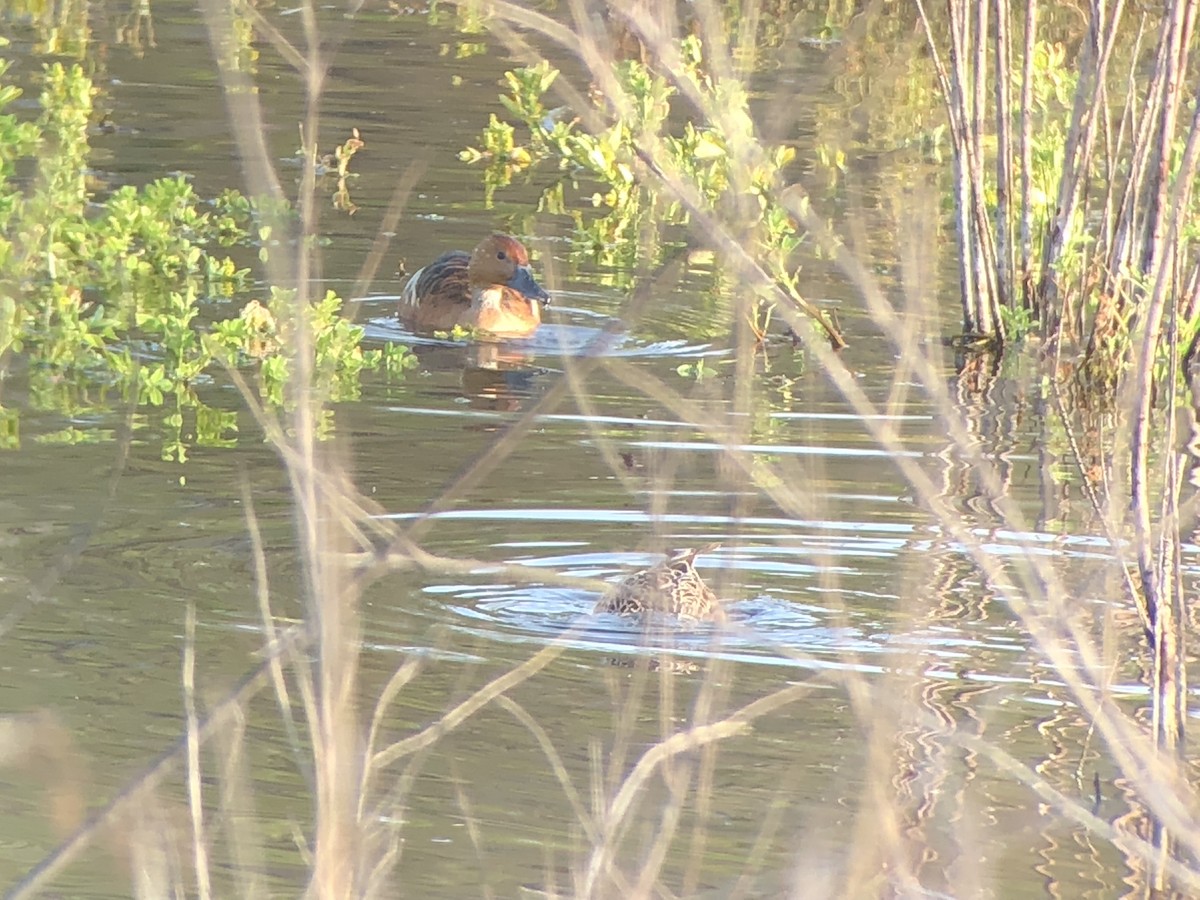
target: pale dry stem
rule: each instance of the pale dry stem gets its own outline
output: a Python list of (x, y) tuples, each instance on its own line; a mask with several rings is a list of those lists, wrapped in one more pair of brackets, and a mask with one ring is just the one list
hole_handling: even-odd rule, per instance
[(197, 894), (203, 900), (208, 900), (212, 895), (211, 877), (209, 869), (207, 839), (204, 818), (199, 736), (199, 722), (195, 697), (195, 643), (196, 613), (194, 600), (190, 597), (186, 603), (184, 649), (182, 672), (182, 680), (186, 727), (186, 768), (188, 799), (191, 822), (191, 835)]

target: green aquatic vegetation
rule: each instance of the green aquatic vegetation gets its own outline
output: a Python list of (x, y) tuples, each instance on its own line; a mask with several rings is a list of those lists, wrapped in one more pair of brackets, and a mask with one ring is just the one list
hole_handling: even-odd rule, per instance
[[(576, 221), (576, 246), (595, 250), (626, 240), (632, 240), (656, 204), (633, 176), (634, 143), (640, 134), (659, 132), (669, 111), (669, 98), (674, 90), (638, 62), (620, 62), (613, 70), (628, 100), (628, 112), (600, 134), (590, 134), (562, 108), (546, 109), (542, 99), (560, 73), (544, 60), (537, 65), (506, 72), (505, 79), (510, 92), (499, 100), (512, 117), (521, 122), (531, 135), (528, 147), (515, 144), (516, 127), (493, 114), (480, 139), (480, 148), (468, 147), (459, 156), (466, 162), (488, 161), (484, 176), (489, 201), (495, 189), (507, 186), (517, 174), (547, 160), (556, 160), (564, 179), (545, 191), (540, 205), (552, 212), (569, 213)], [(578, 207), (564, 203), (563, 184), (590, 194), (591, 207), (607, 211), (603, 215), (590, 217)], [(668, 210), (667, 222), (683, 222), (678, 210)]]
[(581, 211), (570, 212), (563, 198), (563, 181), (544, 191), (540, 206), (552, 212), (569, 213), (576, 219), (576, 245), (593, 247), (618, 241), (641, 220), (644, 198), (630, 167), (633, 127), (640, 121), (646, 125), (653, 124), (656, 94), (664, 97), (669, 90), (661, 79), (653, 81), (634, 76), (633, 63), (622, 63), (614, 72), (630, 89), (636, 115), (627, 122), (617, 122), (603, 134), (593, 135), (581, 129), (577, 119), (567, 119), (565, 108), (547, 109), (541, 100), (560, 73), (544, 60), (537, 65), (506, 72), (505, 79), (510, 92), (499, 100), (513, 118), (523, 123), (531, 135), (528, 147), (516, 144), (516, 127), (493, 114), (481, 136), (479, 148), (467, 147), (459, 156), (466, 162), (488, 161), (484, 174), (486, 198), (490, 205), (495, 189), (509, 185), (517, 174), (550, 159), (557, 159), (565, 179), (577, 190), (585, 180), (608, 190), (591, 192), (592, 207), (608, 209), (607, 215), (589, 220)]
[(1037, 324), (1032, 310), (1026, 307), (1020, 306), (1015, 307), (1005, 306), (1000, 308), (1000, 313), (1003, 323), (1005, 335), (1013, 342), (1021, 342), (1030, 334), (1034, 332)]
[[(778, 285), (816, 318), (832, 337), (837, 333), (818, 312), (802, 301), (794, 252), (806, 236), (781, 201), (782, 173), (795, 157), (792, 147), (762, 147), (756, 136), (745, 86), (736, 79), (716, 80), (704, 72), (702, 43), (691, 35), (680, 42), (681, 78), (709, 115), (699, 124), (690, 121), (671, 134), (672, 101), (680, 95), (680, 88), (638, 60), (621, 60), (613, 66), (616, 95), (597, 100), (597, 113), (606, 126), (591, 132), (565, 108), (547, 109), (543, 99), (559, 74), (547, 61), (505, 73), (507, 93), (499, 99), (510, 117), (530, 136), (527, 144), (517, 143), (518, 127), (493, 114), (477, 145), (464, 149), (459, 157), (469, 163), (485, 163), (484, 184), (489, 203), (495, 190), (509, 185), (516, 176), (543, 163), (555, 163), (562, 176), (543, 191), (538, 209), (571, 216), (575, 221), (574, 247), (602, 262), (624, 264), (629, 272), (638, 253), (665, 243), (662, 230), (689, 224), (689, 210), (641, 172), (660, 167), (696, 194), (703, 208), (724, 216), (736, 211), (735, 232), (747, 235), (749, 248)], [(752, 325), (760, 338), (766, 334), (773, 302), (767, 299), (752, 306)], [(660, 147), (664, 155), (649, 161), (646, 147)], [(568, 188), (584, 202), (567, 202)]]
[(676, 373), (681, 377), (688, 380), (701, 381), (706, 377), (714, 374), (714, 368), (707, 366), (703, 357), (692, 363), (686, 363), (679, 365), (676, 369)]
[[(267, 257), (273, 222), (288, 212), (228, 189), (210, 201), (199, 197), (184, 176), (162, 178), (142, 187), (122, 186), (101, 199), (92, 196), (86, 180), (93, 87), (80, 68), (54, 64), (44, 68), (41, 113), (35, 122), (23, 122), (7, 110), (20, 94), (15, 88), (0, 85), (0, 374), (18, 358), (29, 385), (30, 408), (71, 417), (101, 414), (122, 403), (163, 411), (163, 458), (184, 462), (190, 446), (228, 446), (237, 432), (237, 412), (207, 406), (196, 392), (227, 364), (255, 370), (264, 400), (286, 407), (297, 346), (312, 347), (314, 384), (320, 395), (334, 401), (357, 398), (364, 371), (399, 377), (416, 362), (405, 347), (362, 350), (363, 329), (341, 316), (342, 300), (331, 293), (295, 314), (296, 295), (274, 289), (265, 305), (246, 298), (253, 286), (249, 271), (227, 254), (257, 250), (260, 258)], [(349, 161), (362, 145), (356, 133), (331, 156), (332, 170), (343, 187)], [(0, 447), (16, 447), (20, 441), (19, 414), (0, 407)], [(46, 442), (79, 443), (81, 427), (73, 422), (68, 428), (36, 439)], [(307, 342), (298, 340), (297, 328), (307, 329)], [(234, 303), (241, 312), (221, 316)], [(0, 60), (0, 80), (8, 65)]]
[(365, 329), (341, 316), (343, 301), (332, 292), (310, 305), (299, 321), (291, 313), (295, 300), (295, 292), (274, 288), (266, 306), (253, 299), (236, 317), (216, 322), (206, 342), (208, 351), (215, 356), (223, 356), (241, 365), (257, 362), (260, 396), (276, 406), (288, 406), (287, 390), (294, 365), (294, 348), (300, 343), (294, 329), (304, 327), (314, 351), (314, 382), (325, 386), (331, 402), (359, 399), (360, 379), (363, 372), (380, 370), (390, 375), (400, 375), (416, 366), (416, 358), (406, 346), (390, 344), (384, 349), (363, 350), (361, 344)]
[(437, 330), (433, 332), (433, 336), (439, 339), (455, 341), (467, 341), (472, 339), (476, 336), (476, 332), (474, 328), (460, 324), (455, 324), (453, 328), (447, 331)]

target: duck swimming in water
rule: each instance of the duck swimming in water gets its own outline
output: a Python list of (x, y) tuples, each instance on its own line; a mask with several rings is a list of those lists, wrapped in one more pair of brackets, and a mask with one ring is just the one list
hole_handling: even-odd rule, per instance
[(457, 325), (494, 334), (519, 337), (531, 334), (541, 323), (541, 307), (550, 302), (550, 296), (535, 280), (530, 270), (528, 251), (518, 240), (506, 234), (491, 234), (469, 254), (464, 251), (448, 251), (413, 274), (402, 290), (398, 313), (400, 318), (422, 330), (451, 330)]
[(711, 621), (724, 622), (726, 617), (720, 602), (713, 591), (706, 585), (694, 566), (695, 557), (716, 550), (721, 544), (713, 543), (699, 548), (676, 551), (654, 566), (636, 572), (617, 584), (596, 603), (593, 613), (609, 612), (625, 616), (641, 616), (657, 614), (673, 615), (685, 622)]

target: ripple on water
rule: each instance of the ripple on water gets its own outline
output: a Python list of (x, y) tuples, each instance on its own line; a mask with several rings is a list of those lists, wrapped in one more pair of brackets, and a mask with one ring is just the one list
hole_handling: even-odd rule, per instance
[[(728, 350), (713, 347), (710, 343), (676, 339), (672, 340), (640, 341), (626, 332), (618, 320), (584, 310), (560, 309), (555, 321), (545, 322), (531, 337), (498, 342), (501, 346), (530, 358), (577, 357), (600, 355), (627, 358), (652, 357), (673, 357), (690, 358), (727, 354)], [(476, 342), (453, 340), (415, 333), (407, 329), (393, 316), (375, 316), (363, 321), (367, 343), (401, 342), (411, 346), (474, 346)]]
[[(699, 559), (696, 566), (725, 600), (729, 621), (722, 625), (703, 623), (689, 627), (644, 628), (637, 621), (606, 614), (591, 614), (600, 593), (590, 590), (481, 580), (429, 584), (423, 591), (436, 602), (422, 605), (426, 615), (440, 617), (455, 629), (507, 643), (560, 641), (569, 647), (593, 650), (608, 656), (670, 651), (674, 654), (701, 659), (716, 657), (759, 664), (798, 666), (803, 668), (844, 667), (847, 655), (880, 655), (890, 649), (862, 615), (846, 615), (857, 603), (854, 592), (842, 592), (838, 599), (845, 608), (822, 605), (811, 587), (822, 570), (811, 561), (814, 548), (746, 545), (720, 549)], [(557, 574), (614, 582), (660, 558), (657, 554), (581, 550), (576, 542), (556, 542), (557, 553), (547, 553), (533, 542), (521, 542), (521, 549), (544, 551), (506, 560), (535, 568), (553, 569)], [(695, 536), (681, 536), (674, 543), (684, 546), (701, 539)], [(858, 669), (875, 671), (879, 665), (863, 664)]]
[[(599, 595), (592, 587), (518, 583), (490, 578), (485, 567), (469, 576), (426, 585), (421, 614), (461, 632), (508, 644), (558, 641), (596, 654), (597, 665), (607, 664), (609, 657), (670, 652), (695, 659), (722, 658), (758, 665), (871, 672), (901, 669), (967, 676), (980, 672), (1030, 685), (1029, 697), (1045, 691), (1029, 682), (1026, 637), (1008, 616), (980, 610), (979, 586), (967, 577), (943, 590), (961, 598), (961, 614), (929, 609), (929, 600), (912, 596), (918, 582), (902, 587), (895, 575), (902, 558), (954, 560), (962, 553), (950, 539), (917, 522), (789, 519), (784, 517), (670, 513), (653, 516), (643, 510), (540, 506), (528, 508), (502, 507), (455, 509), (436, 514), (440, 529), (471, 536), (494, 536), (482, 553), (498, 562), (552, 571), (557, 575), (612, 583), (660, 558), (656, 553), (608, 549), (621, 534), (659, 532), (663, 546), (682, 547), (723, 540), (726, 546), (697, 560), (699, 569), (727, 603), (728, 624), (669, 630), (648, 640), (634, 621), (590, 613)], [(1003, 545), (1024, 541), (1029, 535), (991, 535)], [(410, 514), (395, 514), (393, 520), (406, 521)]]

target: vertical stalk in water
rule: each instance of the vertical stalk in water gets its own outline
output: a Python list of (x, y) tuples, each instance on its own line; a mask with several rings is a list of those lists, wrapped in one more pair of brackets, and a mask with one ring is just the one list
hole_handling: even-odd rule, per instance
[(996, 20), (994, 47), (996, 73), (994, 78), (997, 128), (996, 193), (996, 249), (999, 294), (998, 301), (1002, 307), (1009, 305), (1015, 296), (1013, 290), (1012, 237), (1010, 200), (1013, 180), (1012, 175), (1013, 150), (1010, 89), (1012, 52), (1009, 25), (1011, 10), (1009, 0), (996, 0)]

